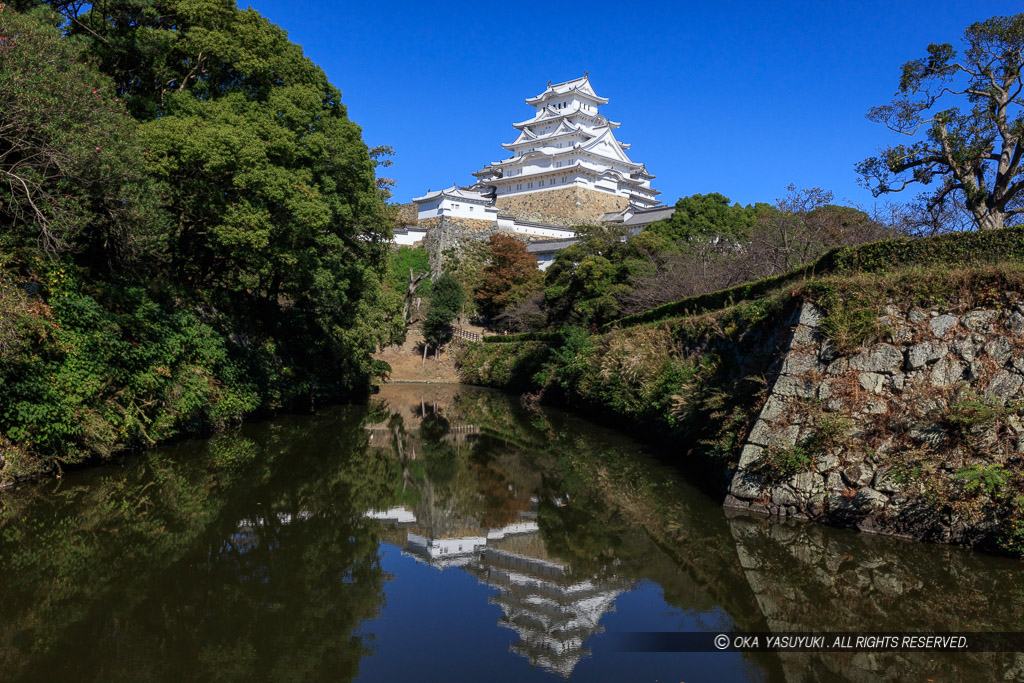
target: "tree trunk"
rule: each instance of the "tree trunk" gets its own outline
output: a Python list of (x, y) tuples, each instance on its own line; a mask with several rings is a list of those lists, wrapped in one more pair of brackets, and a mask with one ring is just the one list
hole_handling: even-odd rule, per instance
[(421, 366), (425, 365), (425, 360), (427, 356), (429, 345), (426, 341), (424, 341), (423, 354), (421, 361)]
[(975, 213), (979, 229), (984, 230), (1003, 228), (1004, 224), (1005, 213), (994, 210), (982, 210)]
[(434, 359), (436, 363), (439, 359), (440, 351), (440, 344), (436, 344), (438, 345), (435, 345), (435, 350)]
[[(420, 284), (427, 275), (427, 273), (421, 271), (418, 275), (414, 275), (413, 268), (409, 267), (409, 282), (406, 293), (404, 297), (403, 310), (403, 318), (408, 321), (410, 310), (414, 295)], [(419, 299), (417, 296), (416, 301), (417, 313), (419, 309)]]

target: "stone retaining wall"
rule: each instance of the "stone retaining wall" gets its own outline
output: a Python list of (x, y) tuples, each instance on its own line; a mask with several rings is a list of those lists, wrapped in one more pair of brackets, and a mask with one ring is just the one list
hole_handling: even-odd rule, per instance
[(510, 214), (519, 220), (545, 223), (566, 226), (571, 226), (598, 222), (603, 214), (624, 209), (628, 202), (627, 198), (600, 191), (577, 187), (568, 187), (522, 194), (498, 196), (495, 203), (501, 212)]
[(499, 231), (496, 222), (445, 216), (420, 220), (420, 227), (429, 227), (423, 244), (428, 253), (433, 277), (439, 276), (445, 270), (445, 262), (450, 259), (462, 259), (469, 247), (473, 244), (489, 240), (490, 236)]
[(465, 235), (472, 240), (472, 232), (485, 232), (489, 235), (496, 227), (496, 222), (493, 221), (446, 216), (439, 216), (424, 219), (418, 222), (418, 227), (430, 230), (442, 226), (442, 222), (450, 231), (457, 232), (461, 235)]
[(993, 498), (965, 484), (972, 469), (1020, 466), (1024, 449), (1024, 424), (1006, 406), (1021, 399), (1024, 382), (1024, 307), (1018, 301), (998, 309), (980, 309), (958, 312), (889, 306), (878, 322), (889, 329), (887, 340), (850, 355), (839, 355), (821, 332), (822, 312), (812, 304), (804, 303), (772, 389), (744, 444), (725, 505), (775, 515), (811, 518), (873, 531), (969, 545), (992, 545), (999, 526)]
[(398, 226), (417, 225), (418, 219), (418, 208), (416, 203), (410, 203), (397, 204), (396, 223)]

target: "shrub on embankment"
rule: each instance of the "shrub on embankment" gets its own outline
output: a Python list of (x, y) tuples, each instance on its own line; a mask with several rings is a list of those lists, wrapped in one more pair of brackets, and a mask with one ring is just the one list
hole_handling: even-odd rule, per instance
[(658, 437), (674, 436), (674, 442), (684, 445), (678, 457), (708, 457), (726, 464), (738, 448), (761, 399), (787, 330), (777, 322), (787, 318), (800, 298), (784, 293), (752, 302), (745, 302), (714, 315), (689, 316), (593, 335), (580, 328), (567, 328), (550, 341), (518, 340), (466, 345), (459, 353), (457, 363), (465, 382), (527, 393), (541, 392), (543, 399), (613, 419), (623, 427), (640, 429)]
[(721, 309), (740, 301), (757, 299), (781, 288), (830, 275), (880, 272), (914, 266), (966, 267), (1006, 261), (1024, 262), (1024, 226), (995, 231), (949, 234), (923, 239), (889, 239), (853, 247), (842, 247), (831, 250), (815, 262), (785, 274), (748, 283), (715, 292), (686, 298), (608, 323), (602, 328), (626, 327), (675, 317), (692, 315)]

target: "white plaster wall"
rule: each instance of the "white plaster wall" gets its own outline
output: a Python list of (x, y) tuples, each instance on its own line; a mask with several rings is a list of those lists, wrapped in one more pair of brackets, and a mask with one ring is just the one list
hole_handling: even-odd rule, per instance
[[(536, 236), (569, 239), (575, 236), (575, 231), (571, 229), (543, 228), (525, 225), (514, 222), (512, 226), (506, 230), (522, 234)], [(500, 222), (498, 228), (502, 230)]]
[(441, 204), (441, 208), (445, 216), (483, 220), (494, 219), (493, 215), (489, 216), (485, 206), (461, 201), (457, 201), (446, 198)]
[(407, 234), (394, 233), (393, 239), (396, 244), (402, 246), (410, 246), (424, 239), (426, 235), (426, 230), (409, 230)]
[(473, 552), (478, 548), (486, 545), (487, 539), (483, 537), (473, 537), (437, 539), (428, 539), (408, 533), (407, 540), (412, 545), (416, 545), (424, 549), (431, 558), (436, 558), (451, 555), (465, 555)]
[(498, 540), (503, 539), (506, 535), (528, 533), (533, 533), (539, 531), (538, 522), (528, 521), (510, 524), (500, 529), (487, 531), (487, 540)]
[(441, 197), (436, 198), (436, 199), (421, 203), (417, 205), (418, 211), (417, 215), (419, 220), (432, 217), (439, 215), (439, 207), (441, 203)]

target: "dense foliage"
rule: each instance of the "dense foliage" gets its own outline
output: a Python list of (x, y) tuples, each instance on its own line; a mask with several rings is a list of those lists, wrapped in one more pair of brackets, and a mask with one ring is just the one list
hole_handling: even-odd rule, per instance
[[(424, 248), (420, 247), (401, 246), (390, 252), (388, 261), (389, 265), (388, 283), (393, 291), (401, 293), (407, 290), (410, 280), (410, 271), (413, 278), (421, 273), (430, 273), (429, 256)], [(429, 296), (431, 282), (430, 278), (424, 278), (415, 291), (415, 295), (421, 297)]]
[(431, 297), (424, 321), (423, 328), (424, 336), (427, 342), (436, 345), (443, 343), (451, 333), (451, 324), (459, 315), (465, 299), (465, 295), (459, 282), (453, 274), (446, 272), (439, 277), (433, 284)]
[(671, 243), (653, 232), (645, 231), (630, 239), (626, 227), (602, 225), (577, 227), (580, 241), (558, 252), (545, 277), (544, 304), (550, 321), (557, 326), (563, 324), (600, 324), (620, 316), (621, 298), (632, 292), (634, 278), (654, 272), (652, 256), (671, 248)]
[(757, 220), (759, 215), (771, 207), (765, 204), (744, 207), (738, 204), (730, 204), (729, 198), (719, 193), (710, 193), (706, 195), (696, 194), (681, 198), (675, 203), (675, 212), (670, 218), (652, 225), (650, 231), (673, 241), (680, 242), (701, 239), (740, 239), (743, 235)]
[(0, 5), (0, 350), (0, 477), (5, 479), (223, 424), (256, 412), (303, 405), (363, 391), (377, 368), (369, 353), (404, 333), (400, 296), (383, 287), (390, 220), (385, 188), (375, 176), (376, 161), (340, 101), (340, 94), (280, 29), (254, 12), (220, 0), (140, 2), (98, 3), (79, 15), (79, 5), (57, 3), (65, 18), (62, 31), (51, 11), (28, 2), (25, 13)]
[(771, 207), (765, 204), (743, 207), (717, 193), (680, 198), (672, 217), (655, 223), (636, 234), (623, 225), (586, 226), (580, 229), (580, 241), (558, 253), (546, 273), (543, 297), (545, 319), (532, 330), (572, 324), (596, 327), (628, 315), (641, 315), (657, 306), (784, 274), (813, 261), (833, 247), (855, 245), (892, 234), (889, 230), (858, 209), (834, 205), (832, 194), (817, 188), (801, 191), (790, 185), (788, 194)]

